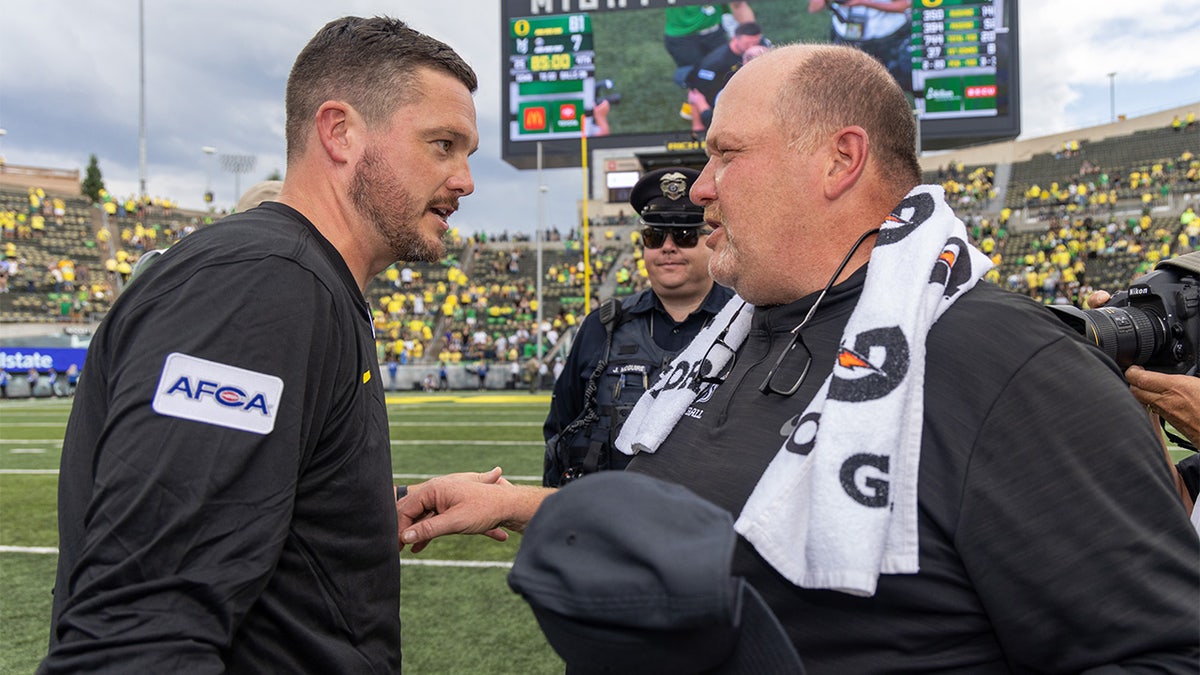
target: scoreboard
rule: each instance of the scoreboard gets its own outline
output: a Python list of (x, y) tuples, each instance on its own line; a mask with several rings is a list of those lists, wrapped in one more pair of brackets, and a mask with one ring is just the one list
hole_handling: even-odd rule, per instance
[(515, 115), (509, 122), (509, 138), (516, 140), (579, 138), (586, 113), (594, 104), (595, 85), (592, 22), (586, 13), (552, 16), (509, 19), (509, 101)]
[(922, 119), (942, 119), (981, 116), (996, 116), (997, 112), (998, 9), (995, 0), (925, 0), (914, 5), (912, 20), (912, 51), (914, 90), (924, 92), (924, 96), (915, 100)]
[[(589, 149), (633, 148), (669, 152), (704, 152), (703, 131), (696, 132), (683, 106), (688, 94), (676, 81), (678, 66), (667, 48), (666, 30), (695, 23), (697, 30), (731, 32), (737, 23), (726, 4), (689, 0), (501, 0), (501, 149), (503, 160), (523, 170), (535, 167), (541, 147), (546, 168), (580, 166), (581, 133), (587, 129)], [(935, 150), (1015, 138), (1020, 132), (1017, 0), (913, 0), (899, 21), (894, 13), (840, 2), (814, 3), (803, 0), (753, 0), (749, 4), (766, 39), (775, 44), (831, 42), (839, 31), (838, 18), (849, 15), (864, 35), (870, 25), (889, 27), (887, 35), (862, 42), (886, 44), (889, 51), (875, 54), (901, 82), (919, 118), (921, 150)], [(700, 14), (711, 21), (695, 21)]]

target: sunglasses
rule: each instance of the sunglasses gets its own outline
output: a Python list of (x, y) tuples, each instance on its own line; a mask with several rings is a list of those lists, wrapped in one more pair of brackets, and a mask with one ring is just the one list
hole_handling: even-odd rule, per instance
[(642, 242), (645, 248), (657, 249), (663, 246), (669, 235), (677, 247), (686, 249), (695, 247), (699, 242), (701, 236), (711, 234), (712, 230), (699, 227), (682, 227), (664, 228), (649, 226), (643, 228), (641, 232)]

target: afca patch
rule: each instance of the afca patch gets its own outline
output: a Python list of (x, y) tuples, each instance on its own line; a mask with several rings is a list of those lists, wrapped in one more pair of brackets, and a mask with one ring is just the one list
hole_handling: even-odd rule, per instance
[(179, 418), (265, 435), (273, 430), (283, 387), (283, 380), (277, 377), (203, 359), (180, 353), (173, 353), (167, 356), (152, 405), (154, 411), (161, 415)]

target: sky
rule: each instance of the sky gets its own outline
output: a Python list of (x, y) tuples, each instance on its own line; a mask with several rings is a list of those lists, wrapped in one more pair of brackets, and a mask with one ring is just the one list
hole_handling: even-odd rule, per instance
[[(544, 170), (545, 198), (539, 215), (536, 171), (515, 169), (500, 158), (500, 2), (494, 0), (217, 0), (145, 0), (146, 193), (171, 199), (188, 208), (203, 208), (204, 189), (211, 184), (219, 208), (233, 205), (237, 194), (273, 172), (284, 173), (283, 98), (286, 79), (295, 55), (324, 23), (341, 15), (393, 15), (453, 46), (481, 77), (475, 100), (482, 143), (471, 163), (476, 189), (450, 221), (463, 232), (532, 232), (539, 222), (565, 230), (575, 225), (583, 181), (580, 168)], [(0, 152), (9, 164), (83, 170), (94, 153), (109, 191), (123, 197), (140, 191), (138, 0), (3, 0), (0, 42)], [(1022, 0), (1019, 15), (1023, 139), (1108, 123), (1113, 111), (1132, 117), (1200, 102), (1200, 0)], [(240, 176), (221, 169), (220, 155), (254, 155), (254, 171)]]

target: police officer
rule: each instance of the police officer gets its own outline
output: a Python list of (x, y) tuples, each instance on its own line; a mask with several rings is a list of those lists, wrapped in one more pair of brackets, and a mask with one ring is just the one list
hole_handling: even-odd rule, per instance
[(703, 223), (703, 209), (689, 200), (688, 192), (700, 173), (693, 169), (674, 167), (647, 172), (634, 187), (629, 201), (644, 222), (640, 238), (650, 288), (621, 300), (609, 299), (584, 319), (554, 390), (551, 407), (543, 429), (547, 444), (543, 483), (554, 487), (583, 474), (600, 470), (624, 468), (630, 459), (612, 448), (621, 424), (642, 393), (652, 384), (662, 369), (732, 297), (732, 291), (713, 282), (707, 271), (711, 251), (704, 244), (710, 230)]

